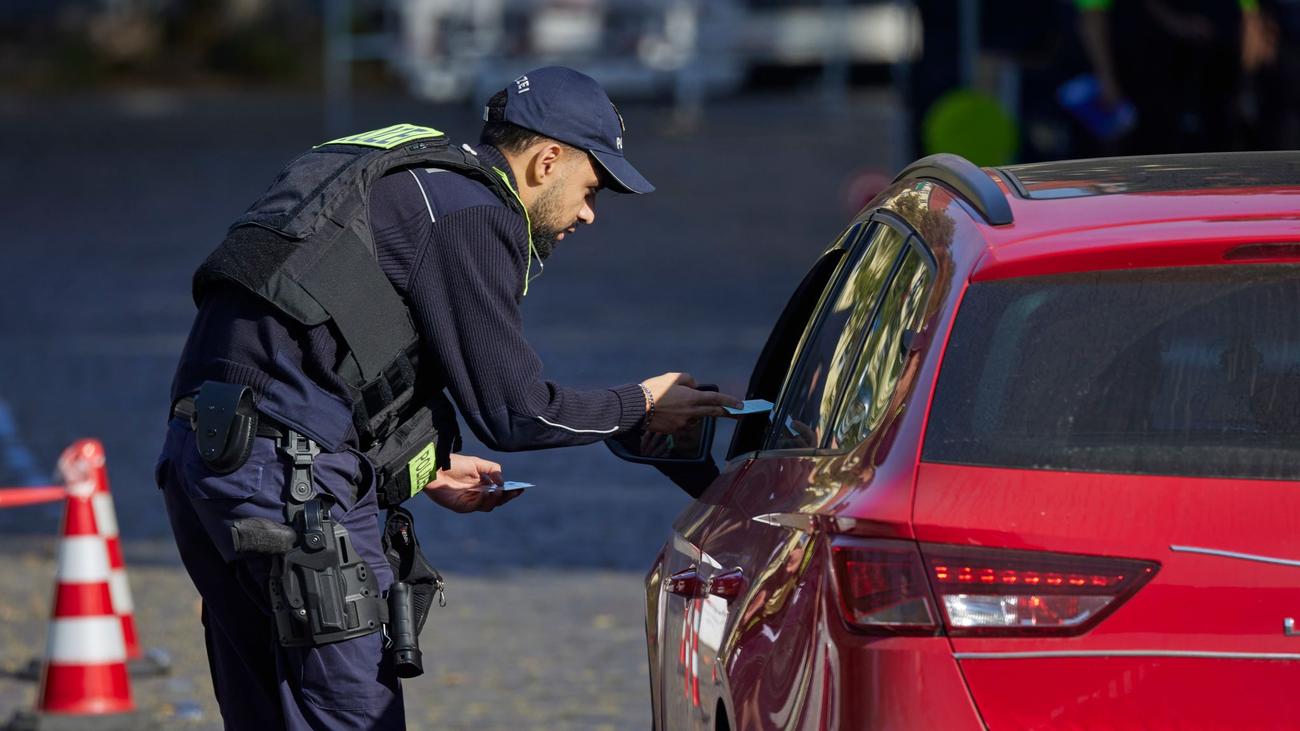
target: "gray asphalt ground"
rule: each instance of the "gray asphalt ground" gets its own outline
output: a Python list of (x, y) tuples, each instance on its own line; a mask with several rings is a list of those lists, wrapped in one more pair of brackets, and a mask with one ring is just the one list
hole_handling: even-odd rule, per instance
[[(170, 728), (221, 728), (207, 675), (195, 593), (177, 559), (151, 473), (163, 430), (170, 374), (193, 316), (188, 276), (226, 229), (290, 157), (325, 138), (318, 99), (297, 93), (133, 91), (60, 97), (0, 96), (0, 486), (48, 481), (58, 452), (75, 437), (92, 436), (104, 441), (144, 645), (166, 648), (176, 663), (171, 677), (135, 681), (137, 705)], [(861, 170), (894, 171), (900, 163), (897, 107), (884, 92), (864, 91), (831, 110), (811, 91), (717, 100), (695, 125), (683, 125), (667, 108), (625, 103), (628, 154), (660, 190), (649, 197), (600, 196), (597, 225), (563, 241), (525, 301), (526, 326), (552, 378), (567, 385), (602, 388), (680, 369), (739, 394), (771, 324), (807, 267), (849, 217), (846, 189)], [(416, 506), (422, 543), (449, 580), (449, 606), (433, 615), (422, 636), (427, 674), (404, 685), (411, 729), (647, 729), (650, 716), (642, 625), (642, 576), (688, 498), (651, 469), (618, 461), (601, 447), (493, 456), (470, 439), (466, 451), (499, 460), (508, 478), (539, 485), (493, 514), (455, 515), (428, 505)], [(0, 721), (33, 703), (37, 688), (11, 674), (43, 648), (51, 595), (58, 506), (0, 510)], [(358, 98), (352, 126), (359, 131), (402, 121), (431, 124), (464, 141), (477, 136), (476, 109), (432, 106), (397, 97)]]

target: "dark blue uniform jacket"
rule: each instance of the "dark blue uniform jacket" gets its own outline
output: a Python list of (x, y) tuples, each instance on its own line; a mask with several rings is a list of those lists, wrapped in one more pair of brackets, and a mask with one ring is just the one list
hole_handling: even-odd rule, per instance
[[(422, 367), (447, 391), (473, 433), (492, 450), (511, 451), (591, 443), (634, 426), (644, 415), (643, 393), (636, 384), (593, 390), (571, 389), (543, 379), (541, 361), (524, 337), (520, 309), (528, 259), (527, 224), (482, 183), (456, 173), (431, 168), (395, 172), (375, 182), (370, 195), (370, 222), (380, 267), (406, 301), (423, 342)], [(357, 446), (346, 389), (333, 372), (341, 354), (327, 324), (305, 329), (259, 299), (232, 289), (216, 289), (200, 306), (173, 383), (172, 400), (196, 391), (204, 380), (225, 380), (254, 386), (261, 411), (310, 435), (331, 452)], [(486, 162), (510, 174), (510, 168), (496, 149), (482, 145), (476, 150)]]

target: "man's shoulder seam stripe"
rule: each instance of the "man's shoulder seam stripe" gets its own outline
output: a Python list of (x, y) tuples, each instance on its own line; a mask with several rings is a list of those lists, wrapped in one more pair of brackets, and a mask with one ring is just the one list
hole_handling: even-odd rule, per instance
[(409, 170), (420, 191), (430, 217), (431, 223), (436, 223), (436, 219), (434, 215), (426, 192), (421, 181), (419, 179), (414, 170)]

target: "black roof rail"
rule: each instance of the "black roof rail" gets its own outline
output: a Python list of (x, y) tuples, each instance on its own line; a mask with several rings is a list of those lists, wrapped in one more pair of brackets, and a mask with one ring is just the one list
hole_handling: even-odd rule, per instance
[(971, 162), (960, 156), (949, 153), (938, 153), (921, 158), (908, 166), (894, 179), (895, 183), (909, 177), (916, 177), (933, 179), (951, 188), (970, 204), (989, 225), (1005, 225), (1014, 222), (1011, 208), (1002, 191), (993, 179)]

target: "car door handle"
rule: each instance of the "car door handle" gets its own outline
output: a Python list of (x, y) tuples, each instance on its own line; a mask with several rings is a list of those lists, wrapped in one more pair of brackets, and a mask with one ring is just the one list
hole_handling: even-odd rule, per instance
[(707, 593), (730, 601), (736, 598), (745, 590), (747, 583), (743, 571), (737, 567), (714, 576), (708, 581)]
[(702, 585), (697, 572), (697, 566), (692, 566), (670, 576), (665, 582), (665, 588), (670, 593), (693, 599), (701, 594)]

